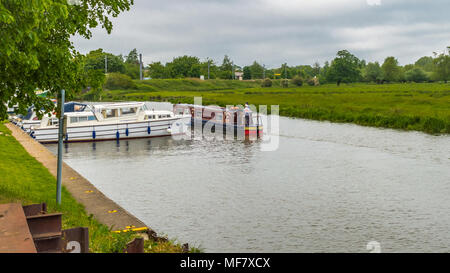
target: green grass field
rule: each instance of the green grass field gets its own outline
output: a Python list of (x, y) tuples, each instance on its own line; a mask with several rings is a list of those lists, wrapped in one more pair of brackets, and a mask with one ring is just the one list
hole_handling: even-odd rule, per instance
[[(55, 201), (56, 195), (56, 180), (44, 166), (34, 158), (28, 154), (18, 141), (14, 138), (4, 124), (0, 123), (0, 203), (20, 202), (24, 205), (47, 202), (49, 212), (54, 212), (58, 211), (63, 213), (63, 229), (75, 227), (89, 227), (90, 252), (112, 253), (122, 252), (128, 242), (132, 240), (136, 235), (132, 233), (114, 233), (106, 226), (100, 223), (91, 216), (87, 214), (83, 206), (75, 201), (75, 200), (63, 186), (62, 193), (62, 205), (58, 208)], [(182, 247), (172, 241), (162, 242), (146, 241), (145, 246), (146, 252), (182, 252)], [(196, 248), (191, 251), (198, 251)]]
[(432, 83), (421, 83), (387, 84), (379, 85), (362, 83), (337, 86), (335, 84), (281, 88), (279, 81), (274, 81), (273, 86), (269, 88), (262, 88), (259, 81), (236, 81), (218, 80), (204, 81), (189, 79), (182, 80), (158, 80), (136, 81), (138, 88), (134, 90), (116, 90), (104, 91), (103, 100), (107, 101), (111, 100), (118, 101), (128, 100), (147, 101), (163, 101), (192, 103), (195, 96), (202, 96), (203, 104), (232, 105), (247, 103), (255, 105), (280, 105), (280, 115), (291, 117), (295, 117), (336, 122), (346, 122), (369, 126), (421, 131), (434, 134), (450, 133), (450, 84)]

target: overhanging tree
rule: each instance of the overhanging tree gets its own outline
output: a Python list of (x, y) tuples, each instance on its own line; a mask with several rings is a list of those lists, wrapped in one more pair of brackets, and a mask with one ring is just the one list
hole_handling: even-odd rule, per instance
[(54, 106), (50, 99), (38, 97), (35, 93), (36, 89), (48, 90), (54, 97), (61, 89), (65, 89), (69, 98), (76, 92), (87, 86), (89, 77), (84, 70), (84, 58), (76, 51), (70, 38), (76, 34), (88, 39), (92, 36), (91, 29), (101, 25), (109, 34), (112, 29), (111, 17), (116, 17), (121, 12), (129, 9), (134, 0), (80, 0), (76, 1), (60, 0), (0, 0), (0, 36), (2, 40), (0, 44), (0, 119), (4, 119), (6, 115), (6, 104), (12, 106), (17, 104), (19, 112), (24, 112), (29, 106), (34, 105), (39, 115), (53, 110)]

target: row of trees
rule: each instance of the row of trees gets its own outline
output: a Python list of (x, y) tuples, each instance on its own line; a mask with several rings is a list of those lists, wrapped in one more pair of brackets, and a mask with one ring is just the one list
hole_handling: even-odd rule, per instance
[(221, 78), (222, 79), (232, 79), (233, 75), (232, 73), (233, 69), (239, 70), (240, 67), (235, 66), (229, 57), (225, 55), (221, 65), (219, 66), (209, 59), (203, 62), (202, 63), (198, 57), (188, 56), (182, 56), (174, 58), (171, 62), (166, 63), (165, 65), (160, 62), (153, 62), (148, 67), (148, 76), (157, 79), (180, 78), (193, 77), (197, 78), (202, 75), (211, 79)]
[[(387, 57), (382, 64), (375, 62), (367, 62), (358, 58), (346, 50), (340, 50), (331, 62), (325, 62), (323, 66), (318, 63), (311, 65), (288, 66), (286, 63), (277, 68), (269, 69), (255, 61), (250, 65), (242, 67), (236, 65), (226, 54), (220, 66), (210, 59), (203, 61), (194, 56), (180, 56), (165, 64), (158, 62), (154, 62), (148, 65), (145, 70), (145, 76), (155, 79), (190, 78), (199, 78), (202, 74), (205, 78), (216, 79), (233, 79), (235, 72), (243, 72), (243, 80), (268, 79), (297, 79), (297, 83), (306, 82), (314, 80), (321, 83), (333, 83), (370, 82), (382, 83), (387, 82), (407, 82), (448, 81), (450, 76), (450, 47), (449, 52), (423, 57), (413, 63), (401, 67), (395, 57)], [(85, 70), (105, 70), (105, 57), (107, 61), (107, 73), (122, 73), (133, 79), (139, 79), (139, 62), (137, 50), (133, 49), (127, 56), (115, 55), (105, 52), (101, 49), (89, 52), (85, 57)]]
[(345, 50), (337, 52), (337, 57), (330, 63), (325, 63), (324, 67), (319, 75), (321, 80), (328, 82), (335, 82), (339, 85), (342, 82), (356, 82), (360, 81), (381, 83), (386, 82), (416, 82), (439, 81), (447, 82), (450, 78), (450, 46), (448, 52), (440, 54), (434, 54), (434, 57), (422, 57), (413, 64), (409, 64), (401, 67), (395, 57), (387, 57), (381, 66), (378, 62), (371, 62), (367, 64), (364, 60), (360, 60), (349, 52)]
[(255, 61), (252, 65), (242, 67), (234, 65), (227, 55), (220, 66), (216, 65), (211, 59), (201, 63), (198, 57), (186, 56), (174, 58), (172, 62), (169, 62), (164, 65), (160, 62), (154, 62), (148, 66), (148, 75), (152, 78), (164, 79), (170, 78), (198, 77), (201, 75), (208, 76), (208, 66), (209, 68), (209, 78), (213, 79), (218, 78), (225, 79), (229, 79), (233, 78), (233, 72), (243, 72), (243, 80), (249, 80), (269, 78), (273, 79), (277, 78), (286, 79), (300, 78), (306, 81), (312, 78), (316, 78), (322, 83), (333, 83), (368, 82), (374, 82), (378, 83), (389, 82), (407, 82), (446, 81), (450, 80), (450, 46), (448, 52), (420, 58), (413, 64), (409, 64), (404, 66), (400, 66), (397, 59), (391, 56), (386, 58), (382, 64), (375, 62), (367, 62), (358, 58), (345, 49), (338, 52), (336, 57), (330, 62), (326, 62), (322, 67), (317, 62), (313, 65), (288, 66), (286, 63), (277, 68), (267, 69), (262, 65)]

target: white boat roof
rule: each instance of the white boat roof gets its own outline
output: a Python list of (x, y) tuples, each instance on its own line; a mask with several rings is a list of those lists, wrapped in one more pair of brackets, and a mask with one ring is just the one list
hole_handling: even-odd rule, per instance
[(148, 114), (173, 114), (173, 112), (168, 110), (146, 110), (145, 113)]
[(145, 105), (145, 103), (141, 102), (127, 102), (126, 103), (122, 103), (106, 104), (102, 104), (94, 105), (92, 106), (96, 109), (116, 109), (132, 107), (141, 107)]
[(94, 113), (90, 111), (85, 111), (81, 112), (69, 112), (65, 113), (66, 116), (70, 116), (74, 117), (79, 116), (94, 116)]

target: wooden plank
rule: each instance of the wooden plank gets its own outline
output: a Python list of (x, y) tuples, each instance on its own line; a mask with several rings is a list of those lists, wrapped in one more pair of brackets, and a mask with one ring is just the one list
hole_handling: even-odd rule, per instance
[(15, 203), (8, 204), (0, 204), (0, 253), (37, 253), (32, 236), (29, 230), (26, 218), (21, 204)]

